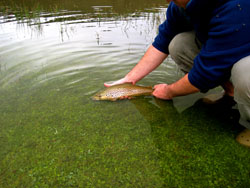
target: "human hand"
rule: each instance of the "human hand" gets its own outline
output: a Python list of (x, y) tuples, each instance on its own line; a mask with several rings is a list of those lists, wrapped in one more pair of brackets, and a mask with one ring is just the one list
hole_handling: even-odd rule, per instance
[(154, 90), (152, 94), (157, 98), (167, 100), (171, 100), (173, 97), (170, 90), (170, 85), (166, 84), (159, 84), (154, 86)]
[(115, 85), (128, 83), (132, 83), (134, 86), (135, 82), (131, 81), (129, 81), (127, 77), (124, 77), (124, 78), (114, 81), (112, 81), (104, 83), (104, 84), (105, 87), (109, 87)]

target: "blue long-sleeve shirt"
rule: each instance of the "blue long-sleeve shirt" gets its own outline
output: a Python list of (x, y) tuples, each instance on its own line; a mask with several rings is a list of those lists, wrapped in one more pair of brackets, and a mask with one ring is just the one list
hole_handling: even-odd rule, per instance
[(191, 0), (188, 4), (185, 9), (179, 7), (172, 2), (169, 5), (167, 12), (167, 20), (159, 26), (159, 33), (156, 37), (153, 43), (153, 46), (162, 52), (169, 54), (168, 48), (169, 44), (173, 37), (179, 33), (192, 30), (195, 30), (196, 36), (203, 44), (201, 51), (194, 60), (194, 65), (188, 74), (188, 78), (191, 83), (202, 91), (206, 91), (219, 85), (230, 78), (231, 69), (234, 64), (242, 58), (250, 55), (250, 0)]

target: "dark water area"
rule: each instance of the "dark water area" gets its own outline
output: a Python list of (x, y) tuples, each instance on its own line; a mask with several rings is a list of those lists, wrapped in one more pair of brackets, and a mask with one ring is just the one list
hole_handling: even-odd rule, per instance
[[(180, 97), (172, 101), (158, 100), (151, 96), (113, 102), (107, 101), (94, 101), (90, 98), (98, 91), (104, 88), (103, 83), (121, 78), (137, 63), (156, 36), (159, 24), (164, 21), (167, 5), (165, 0), (95, 0), (89, 1), (69, 0), (0, 0), (0, 187), (148, 187), (250, 187), (250, 151), (235, 142), (235, 137), (242, 128), (237, 125), (238, 115), (237, 110), (225, 109), (220, 106), (206, 106), (200, 100), (201, 94)], [(138, 83), (142, 85), (152, 86), (158, 83), (172, 83), (183, 75), (169, 57), (159, 68)], [(211, 92), (220, 92), (220, 87)]]

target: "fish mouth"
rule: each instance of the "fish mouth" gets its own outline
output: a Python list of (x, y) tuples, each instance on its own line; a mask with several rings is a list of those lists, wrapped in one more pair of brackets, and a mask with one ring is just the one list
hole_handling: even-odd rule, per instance
[(102, 96), (100, 95), (95, 95), (91, 97), (93, 101), (94, 100), (101, 100), (102, 98)]
[(98, 96), (92, 96), (91, 99), (94, 100), (100, 100), (100, 97)]

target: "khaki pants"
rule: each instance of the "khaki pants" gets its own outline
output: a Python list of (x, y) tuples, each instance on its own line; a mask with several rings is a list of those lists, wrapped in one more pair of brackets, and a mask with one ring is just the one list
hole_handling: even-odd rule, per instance
[[(250, 56), (246, 56), (248, 57), (243, 58), (233, 65), (231, 72), (231, 81), (234, 86), (234, 99), (237, 103), (238, 107), (241, 117), (239, 123), (249, 129), (250, 129)], [(181, 33), (175, 36), (171, 42), (169, 46), (169, 51), (172, 58), (179, 67), (184, 73), (188, 73), (192, 67), (194, 59), (200, 51), (202, 44), (196, 39), (194, 30), (190, 32)]]

